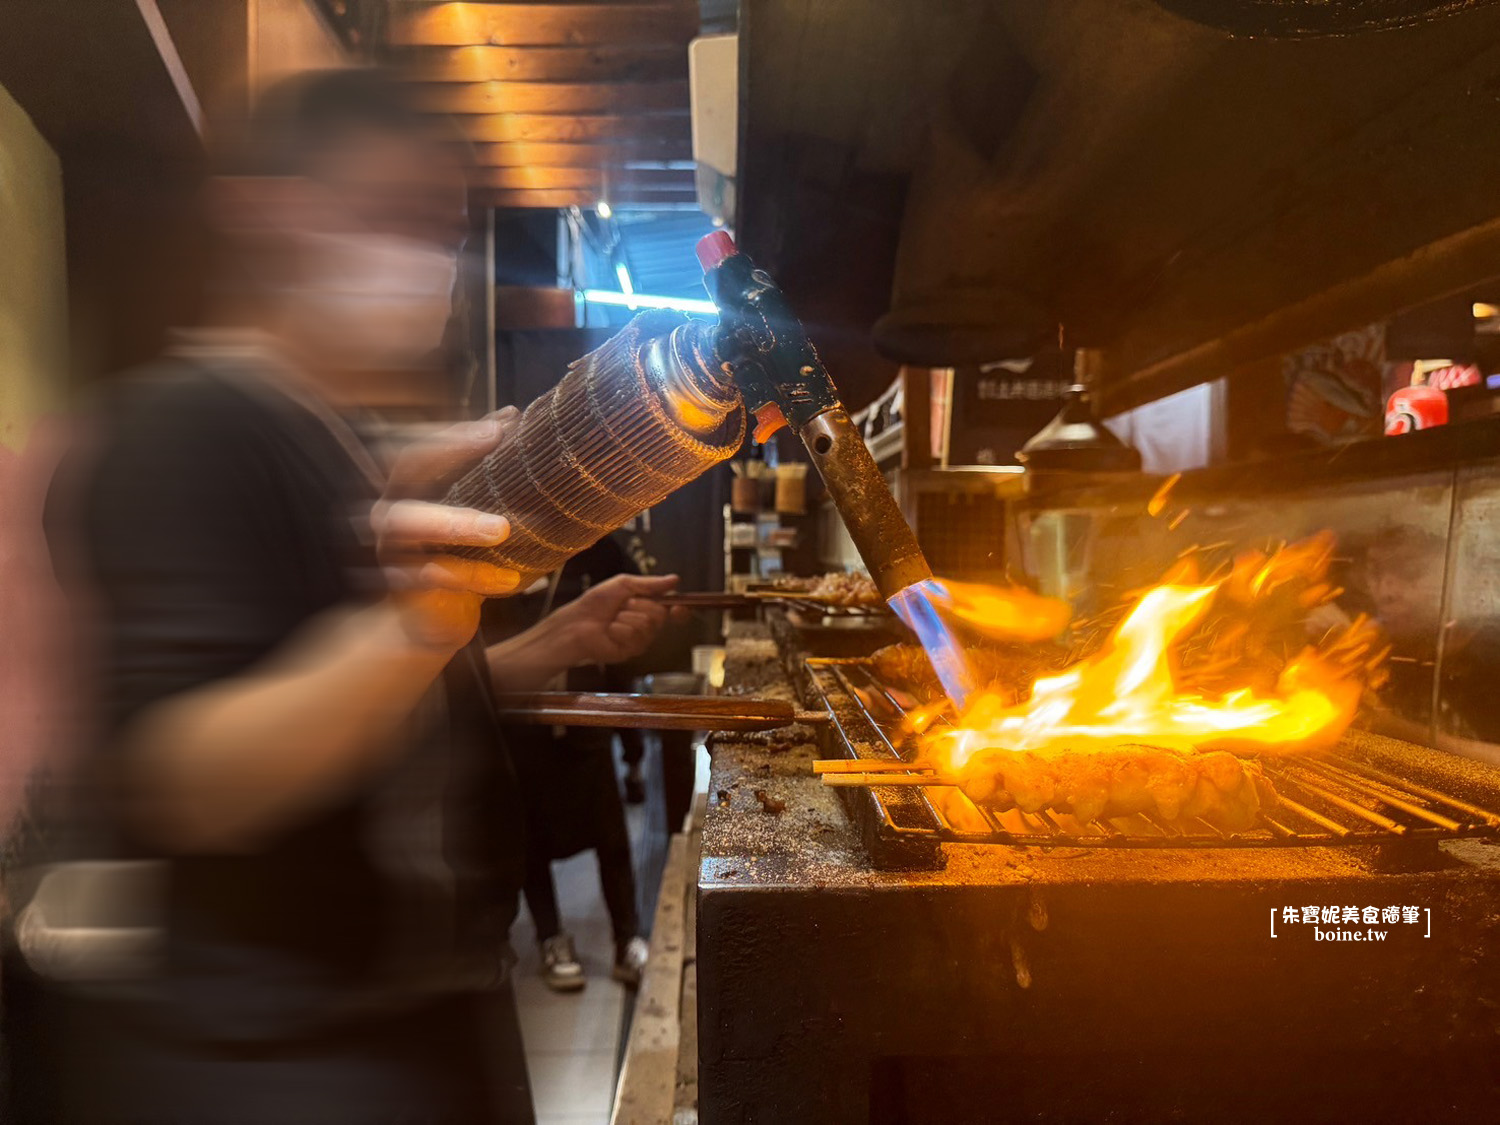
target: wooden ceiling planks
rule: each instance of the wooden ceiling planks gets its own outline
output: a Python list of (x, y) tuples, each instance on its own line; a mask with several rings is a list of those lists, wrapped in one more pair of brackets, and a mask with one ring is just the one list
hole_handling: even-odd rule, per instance
[(633, 139), (620, 141), (560, 143), (546, 142), (481, 143), (474, 145), (474, 161), (478, 166), (501, 168), (534, 166), (555, 167), (606, 167), (630, 164), (657, 164), (691, 162), (692, 155), (689, 139)]
[(686, 80), (688, 72), (687, 54), (680, 44), (629, 43), (575, 47), (530, 46), (524, 47), (471, 46), (425, 49), (413, 61), (408, 73), (413, 80), (426, 83), (475, 83), (493, 81), (550, 82), (649, 82)]
[(417, 106), (427, 112), (453, 114), (620, 114), (680, 111), (690, 103), (687, 82), (614, 82), (580, 83), (512, 81), (488, 81), (468, 84), (447, 83), (418, 85), (414, 92)]
[(530, 166), (526, 167), (484, 168), (476, 170), (473, 181), (475, 187), (514, 190), (582, 189), (608, 193), (610, 199), (622, 194), (690, 193), (696, 190), (693, 172), (689, 170), (606, 167), (559, 167)]
[(687, 43), (699, 31), (697, 0), (583, 0), (528, 3), (404, 2), (393, 7), (388, 42), (400, 52), (418, 105), (429, 113), (451, 115), (476, 148), (476, 200), (500, 207), (596, 207), (602, 199), (631, 206), (688, 207), (695, 202), (687, 77)]
[(699, 29), (697, 4), (665, 0), (661, 2), (605, 3), (484, 3), (462, 2), (401, 6), (393, 9), (388, 41), (394, 46), (460, 47), (474, 45), (517, 46), (565, 46), (636, 43), (678, 43), (684, 47)]
[(458, 123), (472, 141), (483, 143), (541, 142), (564, 143), (606, 141), (625, 142), (637, 140), (658, 141), (682, 141), (690, 138), (690, 119), (685, 111), (682, 115), (650, 115), (634, 117), (607, 115), (572, 116), (537, 114), (496, 114), (461, 118)]

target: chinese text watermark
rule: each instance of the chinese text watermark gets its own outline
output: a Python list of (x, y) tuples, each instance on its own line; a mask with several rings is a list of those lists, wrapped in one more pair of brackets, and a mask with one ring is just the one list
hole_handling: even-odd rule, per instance
[(1384, 927), (1426, 924), (1422, 937), (1431, 937), (1431, 909), (1414, 906), (1397, 906), (1310, 905), (1271, 908), (1270, 931), (1273, 938), (1278, 937), (1277, 926), (1312, 926), (1315, 940), (1384, 942), (1390, 931)]

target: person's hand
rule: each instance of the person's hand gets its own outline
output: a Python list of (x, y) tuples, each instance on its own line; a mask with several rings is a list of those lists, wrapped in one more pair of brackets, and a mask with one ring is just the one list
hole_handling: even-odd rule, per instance
[(406, 448), (395, 461), (385, 493), (372, 509), (371, 522), (377, 553), (405, 634), (413, 644), (442, 651), (457, 651), (476, 633), (482, 599), (514, 592), (520, 579), (517, 573), (485, 562), (444, 553), (451, 546), (491, 547), (503, 542), (511, 530), (506, 518), (472, 509), (451, 507), (435, 501), (459, 475), (506, 440), (519, 419), (519, 412), (509, 407), (482, 420), (453, 426)]
[(540, 624), (558, 646), (564, 667), (590, 663), (609, 664), (631, 659), (647, 649), (670, 616), (680, 619), (686, 612), (680, 609), (673, 614), (655, 598), (676, 588), (679, 579), (676, 575), (644, 576), (621, 574), (593, 586), (578, 598), (556, 610)]

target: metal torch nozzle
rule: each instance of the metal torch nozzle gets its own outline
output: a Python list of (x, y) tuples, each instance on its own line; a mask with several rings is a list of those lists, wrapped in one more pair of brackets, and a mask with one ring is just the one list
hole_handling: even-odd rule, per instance
[(714, 344), (719, 358), (727, 364), (756, 422), (755, 437), (763, 441), (783, 425), (790, 425), (803, 441), (873, 581), (885, 599), (932, 575), (916, 539), (860, 433), (852, 423), (820, 358), (775, 282), (738, 251), (726, 232), (714, 232), (700, 242), (698, 252), (708, 287), (721, 313)]
[(914, 534), (861, 435), (841, 406), (815, 416), (798, 431), (875, 585), (887, 601), (913, 584), (931, 578), (932, 572)]

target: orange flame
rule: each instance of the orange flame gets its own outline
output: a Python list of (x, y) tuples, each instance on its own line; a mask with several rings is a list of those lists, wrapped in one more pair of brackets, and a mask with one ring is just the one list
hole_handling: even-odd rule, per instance
[(1073, 615), (1067, 602), (1037, 594), (1018, 586), (993, 586), (937, 578), (932, 584), (930, 599), (942, 613), (967, 625), (974, 631), (998, 640), (1042, 641), (1057, 637), (1066, 627)]
[[(1222, 749), (1251, 752), (1313, 748), (1337, 741), (1352, 720), (1366, 683), (1377, 674), (1384, 656), (1374, 627), (1364, 617), (1287, 659), (1282, 654), (1308, 608), (1336, 596), (1324, 579), (1332, 556), (1332, 537), (1317, 537), (1272, 553), (1242, 555), (1222, 579), (1207, 582), (1187, 581), (1195, 567), (1178, 564), (1168, 581), (1143, 591), (1094, 653), (1053, 675), (1036, 679), (1026, 700), (1015, 705), (996, 692), (975, 693), (953, 727), (930, 729), (925, 738), (926, 752), (952, 771), (960, 770), (973, 752), (993, 746), (1018, 751), (1096, 751), (1134, 742), (1183, 751)], [(1008, 614), (1013, 606), (1008, 597), (1000, 602)]]

